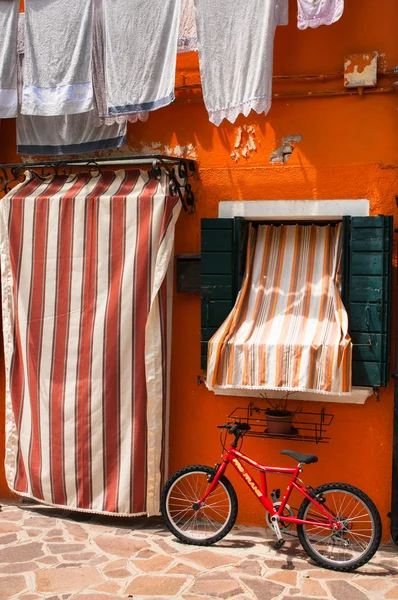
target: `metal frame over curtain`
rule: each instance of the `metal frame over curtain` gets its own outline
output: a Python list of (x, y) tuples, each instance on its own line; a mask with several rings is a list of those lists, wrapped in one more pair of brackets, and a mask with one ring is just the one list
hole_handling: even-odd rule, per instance
[(76, 510), (119, 515), (157, 514), (166, 461), (169, 363), (170, 345), (171, 271), (175, 224), (181, 208), (179, 197), (170, 194), (168, 176), (164, 172), (159, 180), (140, 170), (122, 170), (43, 178), (31, 177), (8, 193), (0, 203), (0, 228), (3, 319), (6, 372), (7, 447), (6, 466), (8, 485), (16, 492), (44, 503)]

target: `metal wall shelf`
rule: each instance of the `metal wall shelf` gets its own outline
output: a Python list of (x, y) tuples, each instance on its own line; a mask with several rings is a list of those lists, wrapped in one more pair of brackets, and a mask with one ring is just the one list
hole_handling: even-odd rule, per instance
[(326, 413), (324, 408), (318, 412), (297, 412), (293, 417), (293, 426), (290, 434), (283, 434), (269, 433), (267, 427), (266, 409), (260, 408), (255, 406), (251, 403), (246, 407), (237, 407), (229, 416), (229, 421), (243, 422), (248, 423), (252, 429), (245, 434), (245, 436), (267, 439), (277, 439), (290, 440), (299, 442), (328, 443), (331, 439), (327, 434), (327, 429), (331, 424), (334, 418), (334, 414)]

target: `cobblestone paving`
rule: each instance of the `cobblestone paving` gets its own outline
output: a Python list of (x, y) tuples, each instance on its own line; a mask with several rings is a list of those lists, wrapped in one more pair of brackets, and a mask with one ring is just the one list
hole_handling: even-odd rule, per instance
[(306, 556), (293, 537), (278, 553), (270, 546), (273, 540), (267, 530), (244, 527), (237, 527), (222, 541), (209, 549), (183, 545), (165, 530), (161, 519), (125, 519), (101, 517), (66, 512), (24, 503), (4, 505), (0, 517), (0, 599), (45, 600), (110, 600), (124, 598), (139, 600), (159, 600), (163, 599), (198, 600), (213, 598), (243, 600), (302, 599), (369, 600), (398, 598), (398, 552), (394, 547), (384, 546), (372, 561), (355, 574), (342, 574), (317, 568)]

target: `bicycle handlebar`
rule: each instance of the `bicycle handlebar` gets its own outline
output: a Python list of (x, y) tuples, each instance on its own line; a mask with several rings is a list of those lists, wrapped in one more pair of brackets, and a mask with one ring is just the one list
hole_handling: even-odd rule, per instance
[(237, 448), (239, 440), (243, 437), (244, 433), (250, 430), (251, 428), (249, 424), (235, 421), (234, 422), (221, 425), (216, 427), (223, 429), (227, 429), (228, 433), (235, 436), (235, 438), (232, 443), (232, 447)]
[(241, 437), (242, 433), (251, 430), (251, 426), (246, 423), (242, 423), (234, 421), (232, 424), (225, 424), (217, 426), (217, 428), (222, 429), (227, 429), (229, 434), (235, 435), (236, 439), (237, 438)]

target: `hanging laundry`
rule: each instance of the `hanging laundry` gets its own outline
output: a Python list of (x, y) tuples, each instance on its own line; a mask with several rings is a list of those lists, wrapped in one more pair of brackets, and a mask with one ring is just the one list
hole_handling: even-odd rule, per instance
[(270, 109), (272, 98), (272, 81), (274, 34), (277, 25), (286, 22), (287, 0), (247, 0), (243, 2), (236, 0), (195, 0), (200, 67), (204, 100), (211, 122), (218, 126), (225, 118), (233, 123), (240, 114), (248, 115), (251, 110), (266, 114)]
[(19, 0), (0, 0), (0, 102), (0, 119), (16, 117), (17, 112), (17, 30), (19, 6)]
[(178, 37), (178, 52), (181, 53), (192, 51), (197, 51), (197, 33), (195, 17), (195, 11), (194, 0), (181, 0), (181, 12), (180, 25)]
[(321, 25), (330, 25), (340, 19), (344, 11), (344, 0), (298, 0), (298, 29), (315, 28)]
[(118, 148), (126, 143), (126, 133), (127, 125), (126, 121), (109, 125), (94, 126), (94, 111), (82, 114), (47, 117), (24, 115), (19, 115), (17, 121), (17, 153), (25, 155), (56, 156), (62, 156), (74, 154), (88, 153)]
[[(94, 110), (85, 113), (50, 117), (24, 115), (19, 112), (17, 120), (17, 153), (27, 155), (54, 156), (61, 156), (106, 150), (117, 148), (125, 144), (127, 125), (126, 121), (109, 125), (96, 123)], [(23, 73), (25, 41), (25, 16), (22, 12), (19, 17), (18, 28), (18, 86), (19, 100), (21, 101), (23, 86)]]
[(174, 99), (174, 91), (177, 43), (180, 11), (180, 1), (172, 0), (114, 0), (103, 0), (105, 32), (105, 73), (108, 110), (108, 115), (132, 114), (155, 110), (171, 103)]
[(288, 0), (277, 0), (276, 12), (277, 14), (277, 23), (275, 23), (279, 26), (287, 26), (288, 24), (288, 19), (289, 9)]
[(76, 114), (89, 111), (93, 108), (92, 71), (92, 0), (51, 0), (25, 0), (26, 22), (26, 44), (22, 106), (22, 113), (26, 115), (52, 116)]
[(148, 116), (148, 112), (143, 112), (127, 115), (123, 114), (112, 116), (108, 116), (108, 109), (105, 78), (105, 43), (104, 24), (102, 0), (94, 0), (93, 29), (93, 78), (94, 100), (94, 121), (97, 126), (104, 125), (111, 125), (117, 123), (121, 124), (128, 121), (132, 123), (139, 121), (147, 122)]

